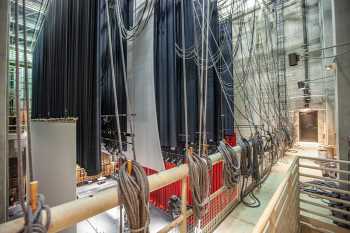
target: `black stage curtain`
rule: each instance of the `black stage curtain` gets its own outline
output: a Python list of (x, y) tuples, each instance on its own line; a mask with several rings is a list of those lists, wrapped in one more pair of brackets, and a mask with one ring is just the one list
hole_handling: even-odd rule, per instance
[(158, 126), (160, 137), (160, 142), (162, 146), (177, 147), (177, 124), (179, 123), (177, 117), (177, 110), (178, 100), (177, 89), (182, 87), (177, 86), (176, 63), (176, 53), (175, 49), (176, 35), (175, 0), (157, 0), (155, 4), (154, 15), (154, 50), (155, 58), (154, 62), (155, 84), (155, 91), (157, 111)]
[[(159, 132), (160, 136), (161, 146), (174, 148), (183, 146), (185, 140), (184, 113), (182, 56), (176, 54), (175, 42), (182, 48), (181, 11), (181, 1), (163, 0), (157, 0), (154, 15), (154, 27), (155, 85), (157, 112)], [(199, 68), (196, 64), (194, 59), (186, 59), (188, 117), (189, 143), (196, 143), (198, 135), (199, 113)], [(220, 114), (219, 98), (217, 98), (221, 91), (217, 78), (217, 74), (213, 66), (208, 71), (207, 120), (206, 128), (208, 143), (214, 143), (219, 140)], [(200, 47), (201, 35), (201, 8), (196, 1), (194, 5), (198, 14), (198, 18), (193, 11), (193, 2), (192, 1), (184, 1), (185, 31), (185, 48), (190, 49), (194, 47)], [(219, 32), (219, 27), (217, 1), (212, 1), (210, 7), (210, 23), (211, 31), (209, 34), (209, 45), (212, 55), (218, 54)], [(212, 66), (213, 62), (218, 62), (210, 59), (209, 65)]]
[[(119, 148), (118, 144), (115, 139), (118, 137), (115, 113), (114, 99), (111, 68), (108, 39), (108, 33), (105, 1), (101, 0), (99, 8), (99, 15), (98, 52), (100, 60), (99, 63), (99, 74), (101, 86), (101, 103), (102, 125), (101, 124), (102, 132), (102, 141), (105, 147), (110, 151)], [(120, 40), (118, 23), (116, 15), (115, 6), (110, 5), (110, 17), (112, 37), (114, 61), (116, 75), (116, 79), (118, 103), (118, 109), (121, 116), (119, 117), (122, 135), (122, 141), (125, 142), (126, 140), (124, 132), (127, 132), (127, 109), (125, 89), (125, 85), (123, 77), (122, 58), (122, 52), (120, 48)], [(130, 24), (132, 16), (132, 1), (124, 0), (126, 1), (121, 1), (123, 18), (125, 19), (126, 23)], [(125, 40), (123, 40), (125, 65), (127, 68), (127, 44)], [(126, 143), (122, 146), (126, 149)]]
[[(233, 103), (234, 99), (234, 90), (233, 85), (234, 85), (232, 77), (233, 73), (233, 56), (232, 33), (232, 20), (228, 19), (220, 23), (219, 28), (220, 26), (220, 45), (222, 52), (222, 56), (220, 60), (220, 65), (223, 69), (219, 74), (224, 82), (229, 84), (233, 88), (231, 88), (225, 92), (232, 97), (227, 99), (231, 100), (230, 105), (232, 112), (234, 112), (234, 107)], [(220, 103), (221, 115), (219, 123), (221, 126), (222, 131), (220, 133), (221, 137), (226, 136), (232, 136), (234, 133), (234, 119), (230, 110), (227, 102), (221, 90), (217, 98), (219, 98), (218, 103)]]
[[(111, 80), (109, 56), (107, 48), (107, 33), (105, 0), (59, 0), (51, 2), (42, 30), (37, 41), (33, 56), (32, 119), (77, 117), (77, 163), (86, 169), (89, 175), (100, 173), (101, 129), (101, 115), (114, 115), (114, 103)], [(114, 49), (120, 113), (126, 113), (125, 94), (121, 66), (119, 38), (113, 9), (110, 9), (111, 17)], [(122, 130), (126, 130), (126, 119), (121, 117), (122, 121)], [(115, 126), (112, 121), (111, 131), (115, 132)]]

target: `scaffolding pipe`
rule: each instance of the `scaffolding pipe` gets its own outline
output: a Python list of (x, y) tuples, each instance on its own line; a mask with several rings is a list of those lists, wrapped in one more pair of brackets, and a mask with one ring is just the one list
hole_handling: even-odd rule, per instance
[[(100, 192), (91, 197), (79, 199), (56, 206), (51, 209), (51, 223), (49, 229), (50, 233), (61, 231), (89, 218), (113, 208), (120, 204), (117, 190), (113, 189), (109, 189)], [(177, 167), (167, 170), (148, 176), (150, 188), (150, 192), (160, 189), (179, 180), (187, 177), (189, 172), (189, 168), (187, 164), (184, 164)], [(24, 218), (20, 218), (0, 225), (0, 233), (15, 233), (20, 232), (23, 228), (24, 222)], [(217, 153), (210, 156), (209, 157), (213, 163), (222, 160), (222, 154)], [(233, 148), (237, 154), (242, 150), (237, 146)], [(44, 220), (46, 216), (43, 216)]]

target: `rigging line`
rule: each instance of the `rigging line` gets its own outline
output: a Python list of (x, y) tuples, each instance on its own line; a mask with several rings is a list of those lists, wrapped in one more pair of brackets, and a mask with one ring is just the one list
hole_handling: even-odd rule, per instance
[[(130, 41), (135, 40), (138, 36), (144, 29), (147, 25), (152, 15), (154, 7), (154, 1), (156, 0), (146, 0), (143, 5), (142, 12), (139, 17), (137, 23), (135, 24), (130, 28), (131, 27), (126, 27), (122, 16), (118, 18), (118, 21), (119, 27), (122, 31), (123, 38)], [(120, 0), (118, 0), (116, 5), (119, 9), (120, 12)], [(135, 6), (134, 14), (136, 15), (137, 7)], [(145, 11), (148, 10), (147, 12)]]
[[(219, 79), (219, 82), (221, 86), (222, 90), (225, 94), (224, 95), (229, 107), (230, 111), (232, 115), (233, 117), (234, 115), (234, 114), (230, 105), (230, 102), (228, 101), (226, 93), (222, 85), (222, 81), (223, 80)], [(196, 16), (197, 21), (199, 22), (199, 17), (193, 2), (192, 1), (193, 6), (193, 10)], [(251, 121), (247, 118), (249, 117), (244, 116), (240, 110), (238, 110), (240, 114), (246, 118), (249, 123)], [(218, 71), (216, 65), (217, 64), (214, 64), (214, 68), (218, 74)], [(209, 54), (211, 57), (211, 50), (209, 47)], [(215, 44), (216, 42), (217, 47), (219, 47), (216, 41), (214, 37)], [(213, 32), (209, 29), (213, 37)], [(227, 62), (226, 64), (225, 59), (223, 59), (226, 65), (227, 65)], [(221, 54), (222, 56), (222, 52), (219, 50)], [(232, 73), (230, 73), (231, 75), (231, 79), (232, 77)], [(240, 129), (239, 132), (241, 135)], [(237, 106), (236, 107), (237, 109)], [(238, 128), (239, 130), (239, 127)]]
[(122, 153), (122, 145), (121, 132), (119, 116), (118, 101), (116, 86), (116, 81), (115, 70), (113, 54), (112, 42), (111, 33), (110, 17), (109, 14), (109, 5), (108, 0), (105, 0), (106, 8), (107, 29), (108, 31), (108, 40), (110, 60), (111, 67), (112, 79), (113, 88), (115, 115), (117, 124), (117, 128), (118, 138), (119, 143), (117, 142), (119, 145), (119, 153)]
[[(127, 106), (127, 119), (129, 123), (130, 130), (132, 141), (132, 145), (133, 159), (136, 160), (135, 145), (134, 125), (134, 118), (131, 113), (131, 107), (127, 82), (126, 66), (125, 61), (125, 55), (124, 50), (123, 39), (120, 28), (118, 27), (117, 29), (119, 34), (119, 38), (120, 46), (122, 61), (122, 68), (124, 84), (126, 98)], [(117, 7), (116, 12), (116, 14), (119, 14), (121, 18), (122, 16), (122, 14), (119, 7)], [(128, 110), (131, 115), (128, 116)], [(115, 0), (117, 1), (119, 0)]]
[[(218, 46), (218, 44), (215, 38), (211, 29), (212, 28), (207, 29), (210, 30), (211, 34), (216, 45), (222, 57), (223, 57), (223, 55), (221, 49), (220, 51), (220, 46)], [(194, 10), (197, 17), (197, 22), (199, 19), (198, 14), (194, 6)], [(226, 60), (223, 58), (223, 60), (226, 66), (228, 66)], [(231, 71), (229, 72), (232, 80), (233, 77)], [(229, 71), (229, 68), (228, 69)]]
[[(117, 141), (119, 148), (119, 154), (122, 154), (122, 148), (121, 129), (119, 116), (118, 101), (116, 85), (116, 80), (114, 63), (113, 50), (112, 46), (111, 29), (110, 19), (109, 12), (109, 5), (108, 1), (110, 0), (105, 0), (106, 8), (107, 29), (108, 31), (108, 43), (110, 59), (112, 78), (113, 91), (114, 101), (114, 106), (115, 114), (117, 125), (117, 132), (118, 136), (117, 136), (119, 143)], [(120, 232), (123, 232), (123, 219), (122, 208), (120, 208), (119, 216), (120, 218), (119, 228)], [(120, 163), (121, 162), (121, 158), (119, 158)], [(122, 40), (122, 38), (119, 39)]]
[[(255, 53), (255, 49), (254, 51), (253, 62), (255, 63), (250, 63), (246, 66), (249, 66), (247, 67), (248, 71), (249, 72), (253, 71), (253, 75), (255, 74), (253, 66), (254, 64), (256, 69), (257, 65), (257, 61), (256, 61), (257, 59)], [(255, 78), (253, 78), (254, 83), (253, 83), (255, 87), (256, 89), (257, 87), (257, 86)], [(245, 32), (245, 34), (248, 35), (247, 28), (245, 24), (244, 26), (246, 34)], [(255, 24), (253, 24), (253, 29), (255, 32)], [(251, 28), (250, 31), (252, 31)], [(256, 101), (259, 102), (261, 101)], [(254, 31), (253, 33), (255, 33)], [(265, 84), (264, 86), (266, 86)], [(266, 90), (266, 87), (265, 88)], [(260, 117), (261, 119), (261, 116)]]
[(34, 35), (33, 36), (34, 40), (32, 40), (31, 49), (35, 48), (37, 40), (38, 37), (42, 30), (43, 25), (46, 19), (46, 15), (48, 12), (48, 10), (51, 0), (46, 0), (46, 2), (44, 3), (46, 3), (44, 12), (42, 14), (42, 18), (41, 16), (42, 20), (41, 19), (40, 24), (38, 28), (40, 30), (36, 30)]
[[(44, 4), (43, 4), (45, 0), (41, 0), (40, 7), (39, 6), (38, 16), (36, 17), (36, 21), (34, 27), (34, 31), (33, 35), (36, 35), (36, 30), (38, 25), (39, 19), (41, 15), (42, 9)], [(33, 41), (32, 39), (31, 48), (33, 48), (33, 43), (34, 39)]]
[[(253, 59), (255, 60), (252, 60), (256, 62), (255, 59), (256, 61), (256, 57), (254, 55)], [(255, 79), (253, 80), (255, 85), (256, 85)], [(252, 65), (249, 67), (247, 68), (250, 68), (252, 67)], [(227, 31), (226, 32), (227, 34)], [(254, 52), (254, 54), (255, 54), (255, 53)], [(265, 88), (266, 90), (266, 87)], [(260, 115), (261, 115), (261, 114), (260, 113)], [(261, 118), (261, 117), (260, 116), (260, 118)]]
[[(227, 101), (228, 105), (230, 105), (228, 99), (227, 100), (227, 95), (226, 93), (225, 98)], [(216, 64), (214, 64), (214, 68), (216, 68), (217, 73), (218, 73), (217, 69)], [(197, 20), (200, 20), (198, 18), (198, 14), (196, 14), (197, 16)], [(223, 84), (222, 81), (222, 79), (220, 83), (222, 85)], [(242, 113), (239, 109), (238, 111), (242, 114)], [(244, 116), (244, 118), (247, 118), (247, 117), (248, 116)], [(250, 121), (251, 120), (247, 119), (248, 121), (249, 123)], [(219, 46), (217, 46), (219, 49), (220, 50), (220, 49)], [(231, 109), (231, 113), (234, 113), (232, 111)], [(214, 40), (215, 41), (216, 41), (215, 37)], [(210, 30), (210, 29), (211, 28), (207, 29)], [(220, 51), (221, 53), (222, 55), (222, 52)], [(217, 42), (216, 43), (217, 45)]]
[[(205, 81), (204, 85), (205, 90), (204, 103), (204, 108), (203, 127), (203, 134), (204, 132), (203, 139), (203, 144), (207, 144), (207, 136), (206, 127), (207, 109), (207, 105), (208, 87), (208, 70), (207, 67), (204, 71), (205, 73), (204, 79)], [(211, 16), (209, 15), (210, 13), (211, 1), (209, 0), (207, 0), (207, 7), (206, 34), (206, 44), (205, 51), (206, 65), (205, 67), (209, 66), (208, 65), (209, 60), (207, 59), (208, 55), (209, 41), (209, 31)]]
[[(184, 100), (185, 126), (185, 142), (186, 152), (188, 149), (188, 137), (189, 139), (188, 132), (188, 116), (187, 97), (187, 86), (186, 67), (186, 62), (185, 53), (183, 53), (182, 63), (183, 69), (183, 79), (184, 97), (183, 95)], [(184, 2), (186, 0), (181, 0), (181, 21), (182, 33), (182, 47), (184, 51), (186, 47), (185, 40), (185, 31), (184, 26), (185, 28), (184, 18), (185, 20), (184, 13), (184, 7), (185, 9)]]
[[(199, 143), (198, 147), (198, 151), (199, 157), (201, 154), (202, 134), (202, 130), (203, 112), (203, 83), (204, 75), (203, 77), (204, 70), (203, 66), (204, 60), (202, 60), (202, 63), (200, 69), (200, 101), (199, 120), (199, 138), (198, 143)], [(202, 22), (201, 33), (202, 37), (201, 44), (202, 49), (201, 52), (201, 59), (204, 59), (204, 41), (205, 29), (204, 25), (205, 21), (205, 5), (203, 2), (202, 9)]]
[(18, 37), (19, 39), (18, 18), (18, 0), (15, 0), (15, 22), (14, 26), (15, 30), (15, 59), (16, 63), (15, 70), (15, 78), (16, 82), (15, 91), (16, 118), (16, 128), (17, 160), (17, 171), (18, 193), (19, 199), (22, 210), (24, 213), (25, 222), (28, 222), (28, 216), (25, 210), (25, 194), (23, 182), (23, 158), (21, 140), (21, 132), (20, 109), (20, 105), (19, 86), (20, 82), (19, 73), (19, 42)]
[[(254, 54), (253, 61), (255, 62), (255, 66), (257, 67), (257, 63), (256, 59), (257, 59), (255, 55)], [(253, 68), (252, 65), (254, 64), (250, 64), (249, 68), (248, 66), (249, 70), (250, 72)], [(256, 87), (257, 86), (256, 83), (255, 79), (253, 79), (255, 86)], [(264, 85), (266, 90), (267, 91), (266, 85)], [(247, 35), (247, 30), (246, 33)]]
[[(198, 13), (196, 11), (194, 6), (194, 13), (195, 13), (197, 17), (197, 21), (199, 21)], [(217, 42), (214, 37), (214, 40), (217, 46), (219, 49), (220, 52), (220, 49), (218, 45), (217, 44)], [(227, 64), (224, 58), (224, 61), (227, 67)], [(250, 122), (249, 118), (248, 120), (247, 118), (248, 122)], [(231, 79), (232, 77), (232, 72), (231, 74)], [(232, 111), (231, 109), (231, 113), (234, 113)], [(224, 90), (223, 86), (222, 89), (223, 90)], [(222, 85), (221, 81), (220, 84)], [(213, 67), (216, 68), (216, 66)], [(255, 125), (254, 122), (253, 125)], [(211, 32), (213, 35), (212, 31)], [(216, 70), (218, 73), (217, 69)], [(226, 99), (228, 102), (227, 98)], [(209, 29), (210, 31), (210, 28)], [(221, 53), (222, 55), (222, 52)], [(226, 95), (225, 96), (226, 98)], [(236, 107), (237, 109), (237, 106)]]
[[(257, 60), (256, 62), (257, 58), (254, 56), (255, 67), (256, 65), (257, 67)], [(262, 55), (265, 57), (265, 54)], [(265, 88), (266, 90), (266, 86), (265, 84)], [(269, 77), (268, 75), (267, 77)], [(265, 29), (266, 31), (266, 28)], [(254, 79), (254, 81), (255, 81), (255, 80)]]
[(27, 42), (26, 21), (26, 0), (23, 0), (22, 8), (23, 18), (22, 17), (23, 23), (23, 42), (24, 52), (23, 56), (24, 70), (24, 78), (25, 86), (24, 84), (25, 105), (26, 116), (27, 144), (27, 148), (29, 168), (29, 177), (30, 181), (33, 181), (33, 176), (32, 155), (31, 134), (31, 126), (29, 106), (29, 90), (28, 73), (28, 69), (27, 48)]
[[(247, 72), (243, 72), (245, 73), (242, 75), (247, 76)], [(250, 59), (252, 55), (252, 54), (250, 51)], [(261, 120), (262, 119), (264, 118), (260, 116)], [(252, 62), (248, 62), (250, 63), (246, 66), (248, 67), (248, 65)], [(250, 112), (252, 113), (251, 109)], [(252, 46), (253, 45), (249, 46), (252, 47)], [(227, 31), (226, 32), (227, 34)], [(246, 34), (247, 34), (247, 33), (246, 32)], [(228, 41), (227, 42), (228, 44)], [(241, 48), (242, 50), (242, 47)], [(251, 49), (250, 48), (250, 50), (251, 50)], [(242, 61), (243, 63), (243, 60)], [(245, 82), (244, 81), (244, 83), (245, 83)], [(243, 98), (243, 100), (244, 100), (244, 99)], [(256, 112), (257, 112), (257, 111), (256, 110)]]

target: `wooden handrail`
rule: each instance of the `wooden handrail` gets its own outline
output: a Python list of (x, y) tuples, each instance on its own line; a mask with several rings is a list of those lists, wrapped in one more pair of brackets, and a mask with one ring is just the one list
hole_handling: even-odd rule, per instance
[[(56, 206), (51, 209), (51, 222), (49, 232), (58, 232), (68, 228), (84, 220), (111, 209), (119, 205), (119, 199), (117, 190), (113, 189), (108, 189), (97, 193), (91, 197), (79, 199)], [(150, 188), (150, 192), (160, 189), (168, 185), (184, 178), (188, 176), (189, 170), (187, 163), (183, 165), (148, 176)], [(20, 218), (0, 225), (0, 233), (16, 233), (21, 231), (24, 224), (24, 218)], [(218, 153), (208, 156), (214, 164), (222, 159), (222, 155)], [(238, 154), (242, 150), (237, 146), (233, 148)]]
[(279, 202), (281, 196), (289, 184), (289, 182), (291, 178), (298, 163), (298, 158), (295, 158), (292, 163), (291, 167), (290, 167), (286, 176), (278, 187), (276, 191), (272, 197), (264, 211), (262, 216), (259, 219), (252, 232), (253, 233), (260, 233), (264, 232), (265, 228), (271, 223), (270, 219), (275, 216), (275, 210), (276, 206)]

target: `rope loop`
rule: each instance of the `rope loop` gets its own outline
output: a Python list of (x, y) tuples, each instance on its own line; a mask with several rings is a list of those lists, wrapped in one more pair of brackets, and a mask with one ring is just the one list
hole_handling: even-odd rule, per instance
[[(32, 207), (26, 207), (25, 212), (26, 218), (24, 227), (22, 231), (24, 233), (47, 233), (51, 222), (51, 213), (50, 208), (49, 206), (45, 204), (45, 199), (43, 194), (38, 194), (38, 204), (37, 209), (33, 212), (31, 208)], [(44, 222), (43, 215), (44, 211), (46, 213), (46, 217)]]
[(149, 185), (147, 177), (142, 166), (136, 161), (132, 161), (132, 167), (131, 172), (129, 175), (127, 162), (123, 163), (120, 168), (119, 175), (118, 189), (121, 202), (125, 209), (129, 226), (130, 232), (139, 232), (148, 233), (149, 231), (150, 216), (149, 209)]
[(223, 175), (224, 179), (224, 185), (228, 188), (230, 189), (234, 187), (239, 183), (240, 179), (240, 160), (239, 156), (233, 148), (221, 141), (219, 144), (218, 148), (219, 152), (223, 155), (224, 161)]
[(192, 194), (193, 202), (193, 210), (196, 220), (197, 224), (201, 218), (203, 210), (208, 203), (209, 196), (210, 178), (209, 173), (211, 169), (211, 160), (209, 163), (209, 158), (203, 157), (196, 154), (191, 155), (193, 156), (188, 156), (189, 174)]

